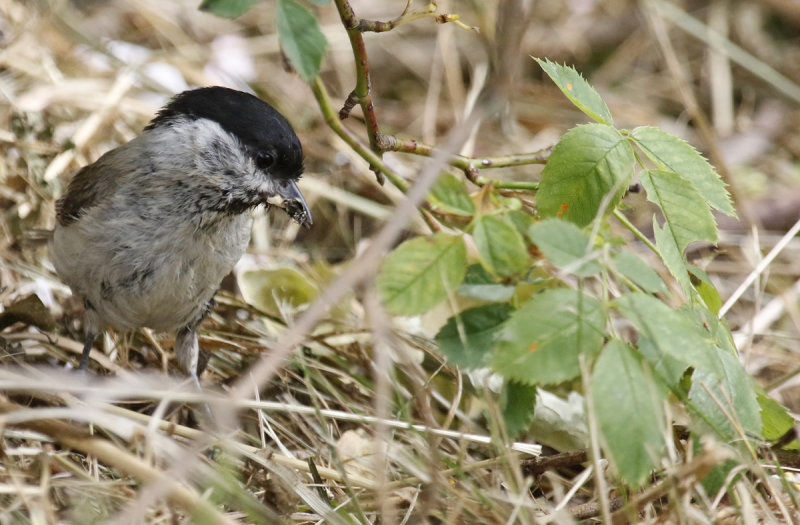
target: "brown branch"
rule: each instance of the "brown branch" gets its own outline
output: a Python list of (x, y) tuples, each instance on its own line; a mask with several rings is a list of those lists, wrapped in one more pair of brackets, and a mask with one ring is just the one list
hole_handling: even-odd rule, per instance
[[(599, 502), (588, 502), (590, 503), (580, 504), (569, 508), (569, 511), (572, 517), (579, 520), (583, 520), (599, 516), (601, 514), (601, 510)], [(614, 497), (609, 499), (609, 508), (612, 512), (621, 508), (626, 501), (619, 497)]]
[[(358, 18), (348, 0), (335, 0), (336, 7), (349, 38), (355, 61), (356, 73), (356, 86), (348, 96), (338, 114), (341, 121), (348, 117), (356, 103), (361, 107), (369, 140), (370, 149), (380, 158), (383, 152), (390, 150), (391, 140), (381, 134), (372, 98), (370, 68), (365, 44), (363, 38), (362, 32), (383, 32), (388, 31), (401, 24), (424, 17), (432, 17), (439, 23), (453, 22), (470, 29), (458, 20), (458, 15), (453, 15), (436, 13), (437, 5), (431, 1), (423, 11), (408, 13), (411, 2), (407, 2), (405, 9), (399, 17), (388, 22), (364, 20)], [(384, 174), (373, 162), (370, 168), (375, 174), (380, 185), (384, 183)]]
[(383, 184), (384, 177), (388, 177), (391, 182), (399, 189), (404, 192), (408, 189), (408, 184), (404, 179), (385, 164), (379, 154), (370, 149), (355, 137), (342, 123), (337, 117), (324, 84), (318, 76), (312, 83), (312, 90), (325, 120), (329, 127), (341, 138), (360, 156), (369, 163), (371, 170), (377, 174), (379, 184)]
[(538, 476), (548, 470), (572, 466), (579, 465), (588, 461), (588, 454), (586, 450), (582, 449), (547, 456), (535, 457), (527, 459), (522, 462), (521, 467), (523, 474), (527, 476)]
[(437, 6), (435, 2), (430, 2), (420, 11), (408, 12), (412, 1), (408, 1), (402, 14), (394, 19), (387, 21), (378, 21), (358, 19), (355, 26), (360, 32), (384, 32), (389, 31), (405, 23), (411, 22), (423, 18), (432, 18), (437, 24), (454, 23), (464, 29), (477, 31), (477, 28), (468, 26), (461, 22), (458, 14), (437, 13)]
[[(380, 32), (389, 30), (402, 23), (424, 17), (434, 17), (438, 23), (455, 22), (463, 26), (458, 20), (458, 16), (436, 13), (437, 5), (431, 1), (423, 11), (408, 13), (411, 3), (407, 2), (405, 9), (399, 17), (389, 22), (372, 21), (359, 19), (348, 0), (335, 0), (336, 7), (351, 44), (356, 66), (356, 86), (346, 99), (338, 113), (339, 121), (348, 118), (356, 104), (361, 106), (369, 141), (369, 152), (340, 125), (331, 119), (332, 111), (324, 106), (322, 99), (328, 97), (318, 78), (313, 85), (316, 97), (326, 118), (326, 122), (364, 158), (369, 162), (371, 171), (375, 172), (378, 183), (382, 185), (386, 176), (404, 192), (408, 184), (388, 170), (382, 162), (382, 152), (395, 151), (431, 157), (437, 152), (433, 147), (411, 139), (402, 139), (381, 133), (371, 95), (371, 80), (369, 62), (362, 33), (366, 31)], [(537, 152), (478, 158), (472, 158), (459, 155), (449, 155), (448, 164), (462, 170), (470, 181), (479, 186), (490, 184), (499, 189), (535, 191), (539, 183), (526, 181), (495, 181), (478, 175), (480, 169), (496, 168), (545, 163), (553, 148), (546, 148)], [(430, 216), (425, 218), (433, 228)]]
[[(353, 101), (357, 102), (361, 107), (364, 116), (371, 150), (380, 157), (382, 152), (380, 148), (380, 130), (375, 113), (371, 95), (371, 85), (369, 65), (366, 49), (362, 34), (358, 27), (359, 21), (352, 8), (347, 0), (335, 0), (336, 7), (349, 38), (355, 60), (356, 74), (356, 85), (339, 114), (341, 119), (342, 114), (348, 116), (353, 105)], [(378, 177), (378, 183), (383, 184), (383, 178), (377, 170), (373, 169)]]

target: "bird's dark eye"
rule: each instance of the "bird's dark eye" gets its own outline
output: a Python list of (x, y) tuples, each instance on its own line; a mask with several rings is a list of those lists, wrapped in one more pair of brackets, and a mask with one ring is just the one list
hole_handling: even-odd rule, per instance
[(266, 170), (270, 168), (274, 165), (275, 161), (275, 157), (273, 153), (269, 152), (258, 152), (256, 156), (255, 160), (257, 167), (261, 170)]

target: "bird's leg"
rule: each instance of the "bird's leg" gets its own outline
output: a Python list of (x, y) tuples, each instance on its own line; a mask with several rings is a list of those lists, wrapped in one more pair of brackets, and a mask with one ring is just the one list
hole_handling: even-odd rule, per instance
[(199, 352), (198, 337), (195, 325), (182, 328), (177, 332), (174, 350), (180, 367), (187, 375), (191, 377), (200, 391), (200, 384), (198, 376), (198, 366)]
[(84, 341), (84, 345), (79, 363), (78, 370), (83, 371), (87, 369), (89, 357), (95, 340), (100, 330), (101, 325), (96, 311), (93, 305), (86, 299), (84, 299), (84, 332), (85, 336)]
[[(180, 329), (177, 334), (174, 350), (180, 367), (192, 380), (198, 392), (203, 392), (202, 387), (199, 380), (198, 373), (199, 348), (197, 330), (197, 323)], [(213, 421), (213, 414), (208, 403), (204, 402), (202, 405), (209, 424)]]
[(96, 335), (93, 331), (86, 330), (84, 342), (84, 346), (82, 352), (81, 358), (79, 363), (78, 370), (82, 371), (87, 369), (89, 356), (92, 349), (93, 345)]

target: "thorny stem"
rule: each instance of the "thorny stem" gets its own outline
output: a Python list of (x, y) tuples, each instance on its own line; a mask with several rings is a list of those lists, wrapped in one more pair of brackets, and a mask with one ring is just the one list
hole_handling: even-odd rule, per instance
[(360, 156), (368, 162), (372, 170), (386, 177), (401, 191), (406, 192), (408, 188), (408, 183), (398, 174), (392, 170), (386, 165), (378, 154), (368, 148), (363, 144), (344, 127), (338, 117), (337, 113), (333, 108), (327, 91), (319, 76), (311, 83), (312, 91), (328, 126), (341, 138)]
[[(371, 84), (368, 59), (365, 45), (362, 34), (358, 27), (359, 20), (347, 0), (335, 0), (336, 7), (349, 38), (355, 59), (356, 75), (356, 86), (339, 114), (340, 118), (349, 114), (348, 107), (352, 108), (355, 101), (360, 105), (365, 119), (371, 149), (380, 159), (382, 151), (380, 144), (380, 131), (371, 97)], [(370, 163), (378, 178), (378, 183), (383, 184), (383, 178), (374, 163)]]
[(357, 25), (358, 30), (362, 32), (384, 32), (389, 31), (402, 24), (414, 21), (426, 17), (433, 18), (438, 24), (453, 23), (466, 30), (477, 30), (477, 28), (468, 26), (461, 22), (458, 14), (445, 14), (436, 12), (438, 8), (435, 2), (430, 2), (421, 10), (408, 13), (412, 1), (408, 0), (406, 7), (401, 15), (389, 21), (375, 21), (359, 19)]
[[(425, 17), (434, 17), (438, 23), (452, 22), (466, 29), (473, 29), (458, 21), (458, 15), (437, 13), (437, 2), (429, 2), (421, 11), (409, 12), (411, 0), (407, 4), (401, 16), (387, 22), (364, 20), (358, 18), (348, 0), (333, 0), (349, 38), (355, 59), (356, 75), (356, 87), (348, 96), (338, 114), (333, 111), (326, 90), (319, 78), (315, 79), (312, 88), (328, 125), (363, 158), (368, 161), (371, 170), (376, 173), (380, 185), (386, 176), (399, 190), (406, 191), (408, 184), (396, 173), (387, 167), (382, 158), (382, 152), (395, 151), (431, 157), (437, 152), (432, 146), (410, 139), (402, 139), (381, 133), (371, 96), (371, 81), (369, 63), (362, 32), (386, 32), (402, 24)], [(546, 148), (535, 152), (478, 158), (472, 158), (460, 155), (452, 155), (448, 161), (450, 165), (462, 170), (470, 181), (479, 186), (490, 184), (499, 189), (534, 191), (538, 189), (538, 183), (527, 181), (497, 181), (479, 175), (480, 169), (495, 168), (545, 163), (553, 148)], [(357, 103), (362, 108), (369, 141), (369, 149), (361, 144), (340, 122), (348, 117)]]
[[(325, 86), (319, 77), (316, 77), (312, 83), (312, 91), (328, 126), (358, 154), (370, 164), (370, 169), (389, 179), (392, 184), (405, 193), (409, 187), (408, 183), (398, 174), (386, 165), (380, 157), (363, 144), (344, 127), (332, 105)], [(429, 210), (427, 202), (423, 202), (421, 206), (422, 218), (433, 232), (441, 231), (442, 227), (431, 214), (432, 210)]]

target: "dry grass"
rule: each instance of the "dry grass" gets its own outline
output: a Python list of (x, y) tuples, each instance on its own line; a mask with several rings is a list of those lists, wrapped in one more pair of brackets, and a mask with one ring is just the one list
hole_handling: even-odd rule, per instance
[[(745, 469), (724, 494), (707, 494), (697, 480), (728, 455), (722, 446), (708, 441), (699, 455), (687, 441), (665, 435), (670, 458), (647, 489), (627, 495), (600, 460), (590, 461), (582, 451), (539, 463), (536, 446), (514, 446), (504, 437), (496, 394), (445, 363), (430, 339), (448, 314), (440, 310), (419, 320), (391, 320), (376, 306), (371, 285), (343, 289), (336, 307), (306, 330), (294, 323), (299, 313), (285, 304), (267, 316), (246, 303), (231, 279), (202, 330), (201, 346), (212, 354), (203, 382), (220, 422), (199, 426), (191, 407), (200, 401), (175, 372), (168, 338), (146, 333), (106, 339), (87, 376), (68, 370), (80, 352), (80, 309), (53, 273), (46, 248), (32, 232), (54, 226), (53, 204), (74, 170), (135, 135), (169, 95), (189, 85), (247, 82), (291, 119), (305, 145), (307, 173), (301, 185), (314, 209), (315, 228), (305, 233), (280, 217), (261, 218), (246, 266), (299, 269), (318, 288), (325, 288), (371, 239), (401, 199), (398, 190), (378, 187), (363, 161), (328, 131), (307, 85), (283, 68), (272, 21), (272, 2), (263, 2), (236, 22), (197, 13), (195, 1), (0, 1), (0, 305), (6, 308), (35, 293), (47, 308), (23, 311), (21, 320), (0, 332), (1, 389), (0, 523), (176, 523), (187, 520), (214, 523), (493, 523), (571, 522), (613, 512), (617, 521), (705, 523), (787, 522), (798, 519), (794, 470), (777, 471), (769, 455)], [(725, 225), (719, 251), (698, 250), (693, 256), (710, 274), (727, 298), (800, 215), (800, 111), (796, 103), (741, 64), (733, 64), (641, 4), (625, 0), (562, 3), (511, 1), (439, 4), (482, 30), (480, 34), (424, 20), (367, 39), (378, 117), (384, 129), (439, 144), (460, 123), (481, 84), (497, 82), (507, 88), (508, 104), (501, 116), (489, 118), (463, 148), (465, 154), (490, 155), (535, 150), (550, 144), (582, 118), (540, 74), (528, 54), (573, 63), (599, 88), (621, 126), (659, 125), (686, 137), (709, 154), (732, 186), (743, 221)], [(800, 410), (798, 278), (798, 242), (792, 239), (728, 315), (748, 369), (770, 393), (795, 411)], [(720, 2), (699, 14), (753, 55), (751, 64), (767, 63), (800, 82), (800, 18), (789, 2)], [(352, 88), (353, 58), (334, 9), (319, 9), (330, 47), (322, 72), (334, 98), (341, 103)], [(400, 13), (403, 2), (365, 1), (353, 3), (360, 16), (387, 20)], [(262, 362), (261, 371), (273, 378), (257, 390), (246, 373), (259, 357), (282, 348), (292, 352), (284, 363)], [(570, 442), (527, 433), (527, 443), (585, 443), (580, 426), (563, 425)], [(412, 177), (421, 169), (417, 158), (388, 154), (393, 166)], [(510, 169), (502, 176), (530, 178), (539, 168)], [(710, 114), (707, 132), (685, 122)], [(677, 61), (663, 60), (664, 36)], [(293, 337), (303, 345), (287, 345), (287, 325), (294, 325)], [(407, 230), (424, 230), (424, 223), (414, 217)], [(358, 112), (347, 125), (360, 134)], [(362, 261), (362, 278), (375, 270)], [(623, 496), (633, 502), (619, 511)]]

